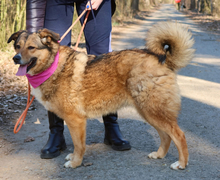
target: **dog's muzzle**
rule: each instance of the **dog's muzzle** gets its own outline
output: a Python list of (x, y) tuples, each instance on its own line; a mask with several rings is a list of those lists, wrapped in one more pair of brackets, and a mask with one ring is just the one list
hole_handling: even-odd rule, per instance
[(21, 64), (21, 54), (16, 54), (13, 58), (15, 64)]

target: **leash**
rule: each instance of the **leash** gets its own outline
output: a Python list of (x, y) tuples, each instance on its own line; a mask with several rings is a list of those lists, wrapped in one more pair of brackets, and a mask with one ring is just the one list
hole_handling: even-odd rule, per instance
[(25, 109), (17, 121), (14, 128), (14, 132), (15, 134), (18, 133), (22, 126), (24, 122), (29, 108), (35, 98), (35, 97), (34, 95), (30, 101), (30, 91), (31, 93), (30, 89), (30, 85), (28, 82), (28, 97), (27, 104)]
[[(35, 98), (35, 96), (34, 95), (30, 101), (31, 91), (30, 84), (28, 81), (28, 97), (27, 104), (25, 109), (17, 121), (14, 128), (14, 134), (18, 133), (22, 126), (24, 122), (29, 108)], [(90, 12), (92, 10), (88, 10), (89, 6), (86, 7), (86, 8), (78, 17), (65, 33), (63, 35), (58, 42), (61, 42), (64, 38), (69, 32), (73, 27), (85, 13), (87, 11), (88, 11), (85, 18), (81, 29), (77, 40), (74, 49), (76, 51), (79, 44), (80, 39), (86, 23)]]

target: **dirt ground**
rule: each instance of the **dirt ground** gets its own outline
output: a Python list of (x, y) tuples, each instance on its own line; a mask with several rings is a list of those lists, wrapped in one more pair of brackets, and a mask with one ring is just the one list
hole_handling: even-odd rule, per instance
[[(14, 53), (12, 46), (6, 52), (0, 51), (0, 150), (0, 179), (75, 179), (153, 179), (157, 178), (162, 179), (177, 179), (172, 177), (178, 176), (178, 179), (220, 179), (219, 162), (220, 153), (218, 141), (220, 135), (216, 133), (215, 121), (209, 124), (204, 124), (198, 120), (192, 123), (188, 122), (185, 124), (181, 122), (182, 127), (188, 127), (188, 135), (198, 130), (195, 136), (190, 137), (191, 143), (188, 144), (192, 154), (197, 154), (197, 156), (192, 158), (191, 166), (196, 166), (200, 159), (204, 154), (203, 152), (191, 147), (195, 145), (211, 153), (205, 158), (201, 160), (201, 164), (194, 169), (190, 167), (183, 171), (176, 173), (170, 171), (169, 164), (177, 158), (177, 151), (172, 143), (169, 151), (171, 151), (163, 161), (157, 161), (147, 160), (147, 152), (157, 148), (159, 141), (157, 133), (150, 128), (147, 124), (142, 122), (141, 118), (132, 110), (122, 111), (119, 121), (121, 130), (126, 138), (128, 137), (132, 144), (133, 150), (125, 152), (118, 152), (114, 151), (109, 147), (103, 144), (104, 131), (101, 118), (93, 120), (88, 120), (87, 145), (86, 153), (82, 167), (72, 170), (63, 168), (64, 161), (64, 157), (74, 149), (67, 127), (65, 133), (68, 149), (63, 152), (60, 157), (50, 160), (41, 160), (39, 155), (41, 149), (46, 142), (48, 137), (48, 124), (46, 111), (36, 100), (30, 107), (25, 124), (17, 135), (13, 134), (13, 130), (16, 120), (25, 108), (27, 99), (26, 95), (27, 91), (27, 81), (25, 77), (16, 77), (15, 75), (17, 68), (12, 61)], [(155, 8), (150, 11), (140, 12), (133, 20), (124, 21), (121, 25), (113, 27), (112, 38), (113, 50), (117, 50), (130, 48), (129, 43), (121, 40), (125, 37), (125, 33), (142, 25), (144, 21), (149, 21), (153, 13), (159, 10)], [(220, 19), (195, 13), (190, 11), (185, 10), (180, 13), (182, 17), (191, 19), (193, 23), (203, 31), (213, 34), (217, 37), (216, 42), (220, 42)], [(193, 114), (185, 103), (191, 101), (187, 98), (183, 98), (183, 112), (188, 110), (189, 114), (181, 114), (180, 119), (194, 117), (195, 113), (205, 117), (205, 111), (197, 109)], [(136, 39), (132, 41), (132, 47), (143, 47), (145, 42), (145, 37), (140, 37), (139, 41)], [(201, 169), (207, 167), (209, 163), (213, 167), (208, 173), (201, 173)], [(213, 118), (218, 117), (219, 108), (215, 108), (215, 110), (209, 115)], [(211, 139), (210, 146), (205, 143), (210, 136), (216, 136)], [(171, 4), (165, 7), (177, 13)], [(80, 51), (85, 51), (83, 41), (80, 45)], [(131, 128), (138, 129), (138, 132), (125, 130)], [(135, 141), (137, 137), (144, 140), (148, 138), (148, 141)], [(191, 176), (187, 176), (193, 171), (197, 171), (198, 174), (195, 173)], [(203, 105), (203, 108), (212, 110), (209, 106)], [(149, 172), (139, 170), (146, 167)], [(192, 75), (190, 71), (191, 65), (188, 69), (189, 73), (187, 75)], [(182, 70), (179, 75), (185, 75)], [(133, 164), (138, 158), (138, 164)], [(161, 174), (155, 175), (159, 170)], [(181, 83), (182, 76), (179, 77)], [(128, 35), (127, 39), (132, 38)], [(218, 70), (218, 79), (220, 74)], [(147, 151), (146, 154), (141, 151)], [(124, 122), (120, 121), (125, 118)], [(126, 159), (126, 163), (122, 160)], [(205, 71), (210, 71), (206, 68)], [(195, 126), (195, 129), (190, 127)], [(217, 80), (213, 82), (220, 82)], [(146, 135), (146, 128), (148, 133)], [(164, 175), (169, 172), (167, 176)], [(109, 165), (110, 161), (112, 165)]]

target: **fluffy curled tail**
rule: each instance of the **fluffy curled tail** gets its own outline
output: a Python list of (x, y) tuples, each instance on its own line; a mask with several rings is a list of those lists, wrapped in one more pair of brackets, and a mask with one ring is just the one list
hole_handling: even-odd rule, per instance
[(184, 27), (180, 24), (175, 22), (159, 22), (150, 29), (148, 33), (146, 38), (147, 42), (146, 45), (148, 50), (156, 54), (161, 55), (167, 57), (163, 59), (165, 59), (165, 63), (170, 69), (177, 70), (184, 67), (190, 62), (194, 55), (195, 49), (192, 49), (193, 43), (194, 45), (194, 41), (192, 38), (192, 34)]

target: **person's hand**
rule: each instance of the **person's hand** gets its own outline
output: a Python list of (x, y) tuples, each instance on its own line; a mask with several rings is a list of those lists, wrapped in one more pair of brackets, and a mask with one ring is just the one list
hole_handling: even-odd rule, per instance
[[(102, 2), (104, 0), (91, 0), (92, 8), (92, 9), (97, 10)], [(87, 9), (91, 10), (90, 3), (90, 1), (88, 1), (87, 6), (86, 4)]]

